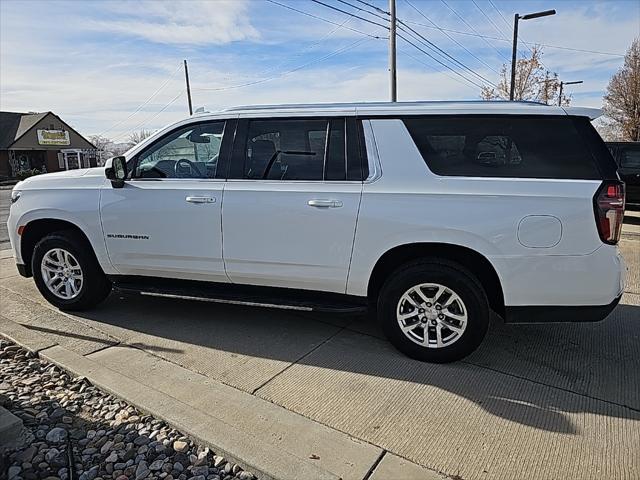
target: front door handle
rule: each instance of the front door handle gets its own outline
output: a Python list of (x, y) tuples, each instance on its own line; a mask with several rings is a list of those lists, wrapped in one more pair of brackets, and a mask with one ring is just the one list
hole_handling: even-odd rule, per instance
[(204, 196), (187, 196), (185, 201), (192, 203), (215, 203), (216, 199), (214, 197)]
[(319, 208), (337, 208), (343, 206), (343, 202), (338, 200), (318, 199), (312, 199), (307, 202), (308, 206)]

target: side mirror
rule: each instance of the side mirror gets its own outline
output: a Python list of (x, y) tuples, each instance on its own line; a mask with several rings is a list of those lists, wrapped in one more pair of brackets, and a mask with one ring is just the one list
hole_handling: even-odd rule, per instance
[(113, 188), (122, 188), (124, 184), (127, 177), (127, 169), (126, 158), (123, 156), (118, 156), (110, 159), (106, 161), (105, 168), (105, 174), (107, 179), (111, 180)]

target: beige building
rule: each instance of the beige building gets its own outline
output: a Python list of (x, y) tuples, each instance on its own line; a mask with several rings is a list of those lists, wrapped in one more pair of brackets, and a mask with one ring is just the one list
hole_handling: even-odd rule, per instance
[(48, 172), (96, 166), (96, 147), (52, 112), (32, 113), (0, 112), (0, 178), (15, 177), (20, 171), (36, 169), (41, 172)]

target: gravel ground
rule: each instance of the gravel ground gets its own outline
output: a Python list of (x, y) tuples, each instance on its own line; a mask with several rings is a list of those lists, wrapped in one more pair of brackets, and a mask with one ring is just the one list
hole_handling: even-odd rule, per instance
[[(0, 340), (0, 404), (22, 419), (28, 431), (28, 440), (24, 448), (4, 453), (0, 461), (0, 477), (12, 480), (58, 479), (63, 480), (150, 480), (155, 479), (174, 480), (252, 480), (254, 475), (216, 455), (207, 448), (196, 445), (189, 439), (160, 420), (141, 413), (133, 407), (93, 386), (85, 378), (74, 378), (57, 367), (38, 358), (33, 354), (5, 340)], [(70, 470), (69, 444), (71, 447), (74, 469)]]

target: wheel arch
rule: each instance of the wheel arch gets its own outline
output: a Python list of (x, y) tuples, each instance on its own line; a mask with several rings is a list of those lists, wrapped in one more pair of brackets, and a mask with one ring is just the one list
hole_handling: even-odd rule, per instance
[(446, 259), (454, 261), (460, 264), (477, 276), (486, 292), (492, 310), (504, 318), (505, 308), (504, 296), (500, 278), (494, 266), (484, 255), (470, 248), (454, 244), (440, 243), (410, 243), (394, 247), (384, 253), (377, 261), (369, 278), (367, 292), (368, 298), (375, 299), (387, 277), (399, 266), (407, 262), (427, 257)]
[(31, 277), (33, 274), (31, 267), (31, 262), (35, 245), (45, 236), (53, 232), (66, 231), (73, 231), (79, 234), (87, 244), (91, 251), (95, 255), (92, 245), (84, 231), (77, 225), (67, 220), (52, 218), (41, 218), (32, 220), (25, 225), (20, 238), (20, 253), (25, 266), (26, 276)]

